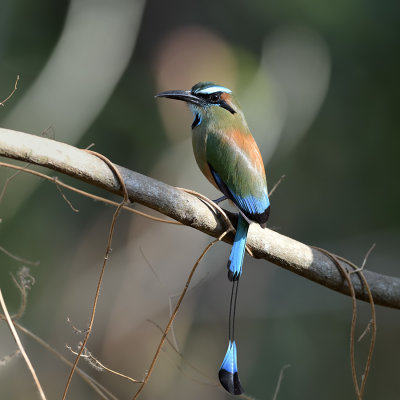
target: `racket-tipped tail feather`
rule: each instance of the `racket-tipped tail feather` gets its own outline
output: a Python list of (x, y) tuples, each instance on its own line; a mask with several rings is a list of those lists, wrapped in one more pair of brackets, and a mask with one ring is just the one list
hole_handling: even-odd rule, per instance
[(219, 371), (219, 378), (221, 385), (231, 394), (236, 395), (243, 394), (244, 390), (240, 382), (238, 373), (237, 368), (237, 350), (235, 341), (229, 341), (228, 348), (224, 359)]

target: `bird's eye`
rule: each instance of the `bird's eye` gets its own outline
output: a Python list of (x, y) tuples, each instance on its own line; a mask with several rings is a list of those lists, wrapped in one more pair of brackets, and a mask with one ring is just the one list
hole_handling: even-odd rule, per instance
[(220, 93), (214, 93), (212, 94), (211, 94), (209, 98), (211, 102), (218, 102), (220, 99)]

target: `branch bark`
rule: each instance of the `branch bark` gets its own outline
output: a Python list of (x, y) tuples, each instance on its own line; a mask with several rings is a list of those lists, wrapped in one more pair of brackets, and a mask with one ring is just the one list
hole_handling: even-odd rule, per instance
[[(107, 165), (99, 158), (85, 151), (63, 143), (29, 134), (0, 128), (0, 155), (9, 158), (28, 162), (49, 168), (122, 196), (122, 191), (118, 181)], [(264, 229), (252, 223), (248, 238), (248, 245), (255, 257), (264, 259), (333, 290), (349, 295), (350, 291), (344, 279), (331, 259), (319, 251), (307, 245), (268, 229)], [(164, 183), (125, 168), (118, 166), (126, 185), (131, 201), (140, 203), (184, 224), (214, 237), (218, 237), (227, 229), (224, 220), (207, 205), (196, 197), (183, 191)], [(363, 273), (370, 287), (375, 303), (392, 308), (400, 308), (400, 278), (383, 275), (363, 269)], [(368, 302), (367, 293), (358, 275), (350, 274), (357, 298)], [(223, 240), (232, 244), (233, 235), (229, 234)], [(341, 261), (343, 267), (351, 271), (351, 266)], [(235, 215), (228, 213), (235, 225)]]

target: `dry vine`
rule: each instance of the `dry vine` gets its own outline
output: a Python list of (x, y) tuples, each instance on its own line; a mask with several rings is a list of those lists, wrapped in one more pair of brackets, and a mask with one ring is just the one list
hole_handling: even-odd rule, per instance
[[(323, 249), (315, 247), (315, 249), (328, 256), (335, 264), (342, 274), (348, 285), (351, 294), (352, 302), (352, 314), (350, 338), (350, 354), (352, 377), (357, 399), (362, 400), (364, 390), (372, 360), (372, 356), (376, 339), (376, 315), (374, 301), (368, 284), (362, 272), (362, 268), (357, 268), (354, 264)], [(350, 278), (350, 273), (357, 273), (362, 281), (368, 293), (371, 310), (372, 320), (371, 319), (372, 332), (367, 359), (362, 376), (361, 389), (358, 382), (355, 361), (355, 332), (357, 316), (357, 301), (352, 280)], [(353, 271), (349, 272), (339, 263), (339, 258), (352, 266)], [(367, 258), (369, 253), (368, 252), (366, 256)]]

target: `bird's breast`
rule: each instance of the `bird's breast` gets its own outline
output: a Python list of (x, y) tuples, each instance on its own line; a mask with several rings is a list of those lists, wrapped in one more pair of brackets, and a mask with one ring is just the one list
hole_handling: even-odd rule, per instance
[(219, 190), (219, 188), (216, 183), (212, 175), (207, 158), (207, 141), (208, 133), (206, 129), (205, 130), (202, 126), (198, 126), (192, 129), (192, 143), (194, 155), (197, 163), (200, 169), (203, 174), (209, 181), (212, 184)]

